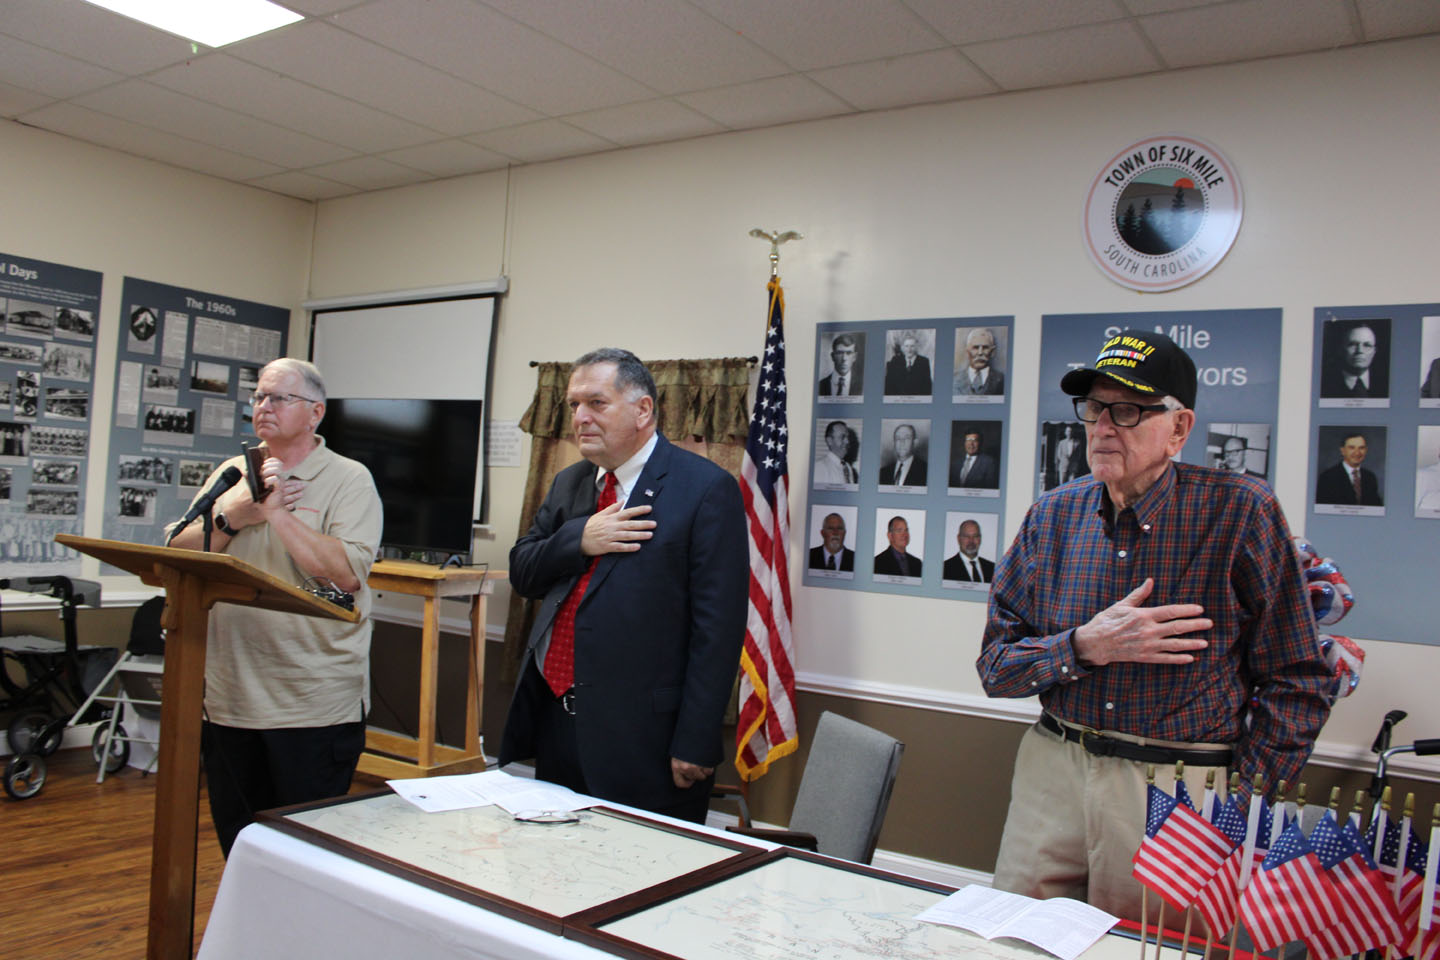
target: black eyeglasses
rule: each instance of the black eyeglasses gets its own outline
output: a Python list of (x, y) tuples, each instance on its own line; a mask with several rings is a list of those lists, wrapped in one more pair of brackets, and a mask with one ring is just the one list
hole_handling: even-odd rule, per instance
[(1102, 413), (1108, 410), (1113, 424), (1117, 427), (1133, 427), (1139, 424), (1144, 412), (1158, 412), (1170, 409), (1164, 404), (1151, 404), (1145, 405), (1122, 401), (1109, 403), (1090, 398), (1074, 397), (1072, 401), (1077, 419), (1089, 423), (1098, 422)]
[(317, 403), (321, 401), (299, 395), (286, 393), (281, 394), (256, 391), (251, 394), (251, 402), (253, 406), (259, 406), (268, 401), (273, 405), (277, 407), (287, 406), (299, 402)]

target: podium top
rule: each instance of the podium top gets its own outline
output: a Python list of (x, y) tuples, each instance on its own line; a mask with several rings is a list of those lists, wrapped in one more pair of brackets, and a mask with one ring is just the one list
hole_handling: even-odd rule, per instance
[(56, 534), (57, 542), (138, 576), (146, 585), (167, 587), (166, 572), (193, 576), (212, 589), (210, 602), (234, 602), (277, 611), (342, 620), (354, 623), (361, 620), (360, 614), (319, 598), (297, 586), (289, 584), (240, 559), (226, 554), (78, 536), (69, 534)]

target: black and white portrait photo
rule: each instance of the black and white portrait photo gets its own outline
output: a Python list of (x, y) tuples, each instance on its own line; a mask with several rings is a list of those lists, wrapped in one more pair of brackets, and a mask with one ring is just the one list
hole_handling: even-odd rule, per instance
[(1320, 407), (1389, 407), (1389, 384), (1391, 323), (1389, 318), (1368, 319), (1330, 319), (1322, 325), (1322, 366), (1320, 382)]
[(877, 481), (880, 490), (888, 492), (924, 492), (928, 484), (928, 456), (930, 445), (931, 425), (929, 419), (913, 419), (895, 418), (881, 420), (881, 439), (880, 464)]
[(864, 359), (865, 336), (863, 332), (847, 332), (820, 335), (820, 356), (818, 364), (819, 376), (817, 392), (821, 402), (834, 402), (857, 403), (863, 401), (864, 383)]
[(886, 402), (929, 402), (933, 388), (932, 369), (936, 337), (934, 328), (924, 329), (897, 328), (888, 330), (886, 336), (886, 356), (884, 382), (884, 395)]
[(816, 441), (815, 457), (812, 467), (812, 486), (817, 489), (857, 490), (859, 481), (859, 460), (860, 438), (863, 421), (859, 419), (848, 420), (821, 417), (816, 422)]
[(1206, 441), (1206, 463), (1229, 472), (1268, 481), (1270, 459), (1271, 433), (1270, 424), (1254, 423), (1213, 423), (1208, 426)]

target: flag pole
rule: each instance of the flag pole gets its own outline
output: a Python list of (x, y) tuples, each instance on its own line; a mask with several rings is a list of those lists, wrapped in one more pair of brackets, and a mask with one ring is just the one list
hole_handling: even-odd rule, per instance
[[(1148, 887), (1142, 883), (1140, 943), (1140, 960), (1145, 960), (1147, 941), (1148, 907)], [(1149, 795), (1149, 787), (1153, 786), (1155, 770), (1154, 765), (1148, 765), (1146, 778), (1147, 788), (1147, 799)]]
[[(1247, 825), (1247, 835), (1237, 896), (1242, 896), (1248, 884), (1253, 865), (1253, 856), (1258, 836), (1258, 826), (1263, 800), (1262, 790), (1263, 782), (1261, 774), (1257, 773), (1253, 775), (1249, 815)], [(1233, 960), (1241, 924), (1239, 910), (1231, 930), (1228, 945), (1228, 957)]]

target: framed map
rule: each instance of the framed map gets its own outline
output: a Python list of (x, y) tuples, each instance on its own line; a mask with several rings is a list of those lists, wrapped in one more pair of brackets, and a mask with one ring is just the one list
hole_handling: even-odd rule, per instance
[(575, 821), (546, 823), (519, 820), (496, 805), (428, 814), (389, 790), (263, 812), (259, 820), (282, 831), (438, 891), (559, 934), (568, 917), (655, 887), (702, 881), (712, 870), (763, 855), (759, 848), (602, 807), (577, 811)]
[[(1016, 940), (991, 941), (956, 928), (917, 921), (915, 916), (952, 893), (952, 888), (787, 849), (728, 867), (704, 886), (681, 891), (617, 915), (598, 910), (576, 918), (564, 935), (636, 960), (793, 960), (796, 956), (832, 960), (930, 960), (942, 956), (963, 956), (970, 960), (1055, 960), (1052, 955)], [(1084, 960), (1117, 960), (1133, 958), (1134, 941), (1108, 935), (1083, 955)]]

